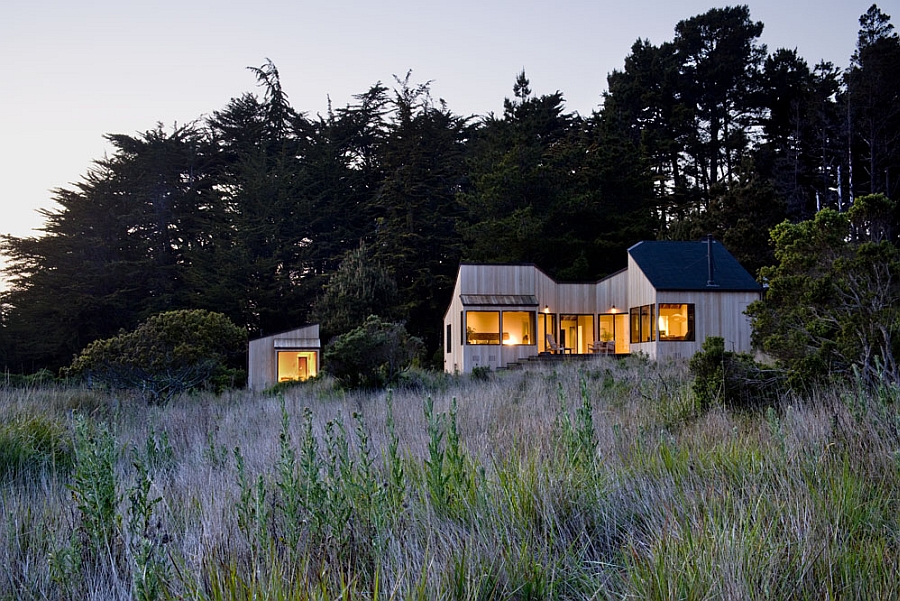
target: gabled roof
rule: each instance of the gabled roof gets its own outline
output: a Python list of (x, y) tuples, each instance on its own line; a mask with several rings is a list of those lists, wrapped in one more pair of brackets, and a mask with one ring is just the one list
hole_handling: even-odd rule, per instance
[[(629, 254), (656, 290), (727, 291), (755, 291), (760, 289), (760, 285), (721, 244), (715, 241), (709, 242), (705, 241), (641, 241), (628, 249)], [(709, 257), (711, 251), (712, 265), (711, 271)]]

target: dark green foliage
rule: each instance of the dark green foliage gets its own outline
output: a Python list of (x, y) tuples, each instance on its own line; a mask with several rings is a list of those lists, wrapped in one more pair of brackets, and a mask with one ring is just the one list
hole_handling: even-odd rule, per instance
[(118, 455), (115, 438), (105, 425), (98, 425), (80, 416), (75, 422), (74, 469), (70, 488), (81, 519), (80, 528), (87, 552), (96, 558), (105, 553), (118, 550), (119, 541), (115, 540), (115, 535), (120, 525), (121, 516), (116, 509), (120, 498), (117, 489), (116, 463)]
[(326, 339), (346, 333), (362, 324), (369, 315), (377, 315), (388, 320), (400, 317), (399, 297), (395, 280), (371, 255), (365, 243), (361, 243), (358, 248), (347, 253), (337, 270), (329, 279), (323, 296), (319, 298), (313, 311), (313, 318), (320, 326), (321, 335)]
[[(774, 261), (764, 235), (775, 223), (808, 219), (822, 206), (845, 211), (854, 197), (876, 192), (895, 199), (900, 191), (900, 104), (895, 87), (900, 75), (900, 41), (888, 16), (874, 5), (861, 17), (857, 47), (844, 74), (832, 63), (807, 64), (794, 50), (768, 50), (760, 42), (764, 24), (752, 19), (747, 5), (717, 8), (678, 22), (668, 42), (635, 41), (621, 71), (610, 73), (600, 109), (588, 116), (567, 111), (563, 93), (535, 94), (524, 71), (517, 76), (501, 115), (461, 116), (431, 96), (430, 83), (414, 84), (409, 73), (391, 88), (378, 81), (346, 105), (312, 118), (292, 107), (272, 61), (250, 69), (261, 92), (242, 94), (198, 121), (166, 130), (159, 125), (138, 135), (110, 134), (111, 156), (95, 162), (80, 183), (53, 191), (41, 237), (0, 237), (9, 289), (0, 294), (0, 364), (10, 373), (54, 372), (89, 344), (135, 328), (148, 317), (169, 310), (204, 309), (222, 313), (255, 336), (308, 324), (315, 309), (326, 336), (347, 332), (369, 314), (404, 322), (412, 335), (422, 338), (429, 354), (440, 348), (438, 327), (460, 261), (533, 262), (558, 280), (603, 278), (626, 265), (626, 249), (638, 241), (657, 238), (692, 239), (712, 233), (751, 271)], [(374, 263), (395, 279), (397, 298), (391, 302), (349, 292), (334, 304), (339, 267), (363, 240)], [(900, 235), (894, 217), (886, 236)]]
[(31, 476), (36, 476), (45, 471), (52, 473), (67, 474), (73, 463), (73, 452), (70, 433), (66, 427), (58, 422), (42, 416), (35, 416), (28, 418), (20, 418), (0, 425), (0, 482)]
[(151, 403), (165, 403), (175, 395), (213, 382), (226, 376), (245, 352), (246, 332), (235, 325), (224, 315), (203, 310), (183, 310), (162, 313), (149, 319), (132, 332), (123, 332), (115, 337), (93, 342), (79, 355), (65, 371), (68, 376), (80, 375), (115, 388), (133, 389), (143, 392)]
[(488, 366), (476, 366), (471, 370), (471, 375), (472, 379), (479, 381), (488, 381), (491, 377), (492, 373), (492, 369)]
[(769, 287), (764, 300), (755, 303), (747, 310), (753, 320), (755, 344), (776, 359), (796, 383), (824, 377), (848, 377), (856, 370), (867, 383), (900, 381), (896, 359), (900, 335), (900, 251), (884, 237), (894, 212), (893, 204), (883, 196), (858, 197), (850, 213), (838, 213), (829, 209), (822, 210), (811, 220), (796, 224), (782, 223), (771, 231), (777, 264), (761, 271)]
[(384, 321), (376, 316), (370, 316), (364, 324), (345, 334), (338, 337), (326, 346), (324, 353), (324, 362), (329, 373), (335, 376), (342, 386), (349, 388), (373, 388), (386, 386), (396, 381), (400, 374), (422, 355), (423, 347), (421, 340), (408, 334), (403, 325)]
[(900, 128), (900, 97), (897, 93), (897, 82), (900, 78), (900, 38), (890, 22), (890, 17), (873, 4), (859, 19), (860, 27), (856, 49), (851, 59), (851, 66), (845, 73), (847, 115), (851, 122), (852, 150), (858, 159), (853, 173), (858, 191), (874, 194), (881, 193), (895, 199), (900, 191), (900, 138), (897, 133)]
[(750, 355), (725, 350), (724, 338), (718, 337), (708, 337), (703, 344), (702, 350), (692, 357), (689, 365), (694, 381), (692, 386), (698, 408), (704, 410), (716, 405), (736, 409), (752, 409), (775, 404), (784, 378), (780, 373), (757, 364)]
[(47, 369), (43, 368), (38, 370), (34, 373), (25, 375), (21, 374), (3, 374), (0, 386), (16, 388), (21, 388), (44, 387), (56, 383), (57, 379), (53, 372)]
[(383, 176), (372, 205), (376, 215), (371, 255), (382, 265), (389, 269), (396, 281), (399, 294), (398, 314), (383, 313), (383, 309), (371, 312), (389, 319), (404, 319), (408, 329), (426, 342), (429, 349), (440, 346), (434, 318), (443, 311), (453, 287), (456, 270), (462, 254), (462, 247), (457, 228), (463, 213), (457, 194), (466, 180), (466, 141), (472, 131), (467, 119), (454, 114), (443, 101), (431, 99), (429, 82), (412, 86), (408, 72), (404, 79), (396, 78), (396, 88), (389, 104), (391, 118), (385, 127), (383, 144), (380, 149), (380, 164)]

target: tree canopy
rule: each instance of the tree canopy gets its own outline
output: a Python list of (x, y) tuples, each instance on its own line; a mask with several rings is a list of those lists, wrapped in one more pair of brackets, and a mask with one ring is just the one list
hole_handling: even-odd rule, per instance
[[(600, 278), (626, 266), (626, 248), (642, 239), (686, 239), (713, 233), (752, 271), (777, 262), (766, 233), (779, 222), (803, 223), (825, 207), (844, 214), (859, 197), (875, 193), (896, 199), (900, 182), (900, 42), (889, 17), (874, 5), (861, 18), (857, 47), (844, 72), (827, 62), (811, 66), (792, 49), (767, 49), (760, 41), (764, 25), (752, 18), (747, 5), (715, 9), (677, 22), (671, 40), (656, 45), (637, 39), (620, 70), (610, 73), (601, 106), (589, 116), (568, 112), (563, 91), (537, 95), (525, 70), (515, 75), (501, 115), (460, 116), (408, 72), (387, 85), (377, 81), (347, 104), (314, 117), (294, 108), (271, 60), (250, 69), (258, 90), (240, 95), (192, 123), (170, 128), (158, 125), (138, 135), (109, 134), (112, 154), (95, 162), (76, 186), (54, 190), (41, 236), (0, 239), (10, 288), (0, 295), (0, 360), (7, 371), (27, 372), (64, 366), (91, 342), (116, 335), (161, 312), (191, 308), (220, 312), (253, 336), (289, 329), (312, 319), (316, 308), (341, 281), (340, 266), (363, 243), (370, 261), (394, 280), (397, 297), (389, 319), (402, 321), (430, 352), (439, 347), (440, 324), (460, 261), (533, 262), (559, 280)], [(881, 217), (891, 244), (899, 231), (893, 213)]]

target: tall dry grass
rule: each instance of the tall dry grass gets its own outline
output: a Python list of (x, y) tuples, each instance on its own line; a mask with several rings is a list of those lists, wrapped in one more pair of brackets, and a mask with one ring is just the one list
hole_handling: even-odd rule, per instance
[[(892, 389), (832, 388), (784, 398), (777, 407), (751, 413), (696, 409), (684, 365), (601, 359), (495, 374), (485, 381), (423, 373), (409, 388), (380, 393), (342, 392), (323, 380), (289, 390), (281, 397), (243, 392), (182, 397), (167, 407), (146, 407), (127, 397), (72, 389), (0, 390), (0, 454), (8, 447), (21, 463), (0, 485), (3, 521), (0, 539), (0, 599), (359, 599), (595, 599), (900, 598), (898, 506), (900, 475), (900, 394)], [(40, 462), (26, 454), (35, 420), (52, 433), (72, 461)], [(115, 453), (116, 514), (110, 517), (89, 500), (110, 481), (100, 468), (108, 444)]]

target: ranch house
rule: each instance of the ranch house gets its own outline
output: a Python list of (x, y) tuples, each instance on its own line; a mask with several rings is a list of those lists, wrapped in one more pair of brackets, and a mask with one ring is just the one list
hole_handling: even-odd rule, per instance
[(643, 241), (628, 248), (627, 268), (596, 282), (558, 282), (532, 264), (460, 264), (451, 303), (444, 317), (444, 370), (451, 373), (467, 373), (476, 367), (498, 368), (541, 354), (599, 354), (622, 355), (639, 352), (653, 359), (691, 357), (709, 336), (722, 336), (727, 349), (745, 353), (751, 351), (751, 326), (745, 311), (750, 303), (760, 298), (761, 286), (719, 242), (709, 239), (695, 242)]

